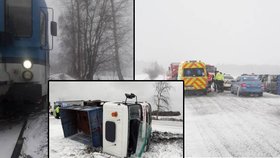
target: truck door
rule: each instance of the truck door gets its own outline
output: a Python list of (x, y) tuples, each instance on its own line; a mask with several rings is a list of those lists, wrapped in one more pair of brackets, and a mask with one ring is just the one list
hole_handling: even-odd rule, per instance
[(109, 154), (110, 154), (121, 157), (125, 157), (127, 156), (128, 136), (128, 108), (126, 105), (113, 103), (105, 103), (103, 106), (103, 151)]

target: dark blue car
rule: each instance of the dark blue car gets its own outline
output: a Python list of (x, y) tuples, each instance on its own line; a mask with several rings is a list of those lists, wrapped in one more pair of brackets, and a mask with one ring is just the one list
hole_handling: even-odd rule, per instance
[(237, 77), (237, 79), (232, 81), (231, 89), (231, 93), (238, 95), (236, 96), (246, 95), (255, 96), (253, 95), (263, 96), (263, 85), (261, 81), (259, 80), (257, 76), (251, 76), (247, 75), (249, 76), (241, 76)]

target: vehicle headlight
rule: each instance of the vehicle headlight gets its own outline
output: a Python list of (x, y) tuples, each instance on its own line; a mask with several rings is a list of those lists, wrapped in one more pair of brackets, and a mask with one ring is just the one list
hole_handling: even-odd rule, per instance
[(23, 63), (24, 68), (29, 69), (32, 67), (32, 62), (29, 60), (25, 60)]
[(27, 70), (28, 71), (24, 71), (22, 75), (25, 80), (31, 80), (33, 77), (33, 73), (32, 72)]

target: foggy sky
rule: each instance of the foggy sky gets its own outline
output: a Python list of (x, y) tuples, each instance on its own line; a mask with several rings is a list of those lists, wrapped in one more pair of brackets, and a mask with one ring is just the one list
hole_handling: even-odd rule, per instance
[(138, 0), (136, 4), (136, 32), (135, 36), (136, 40), (136, 60), (141, 61), (157, 61), (166, 67), (172, 62), (178, 62), (188, 60), (201, 60), (210, 64), (235, 64), (280, 65), (280, 21), (279, 17), (280, 13), (280, 0), (184, 0)]
[[(154, 107), (154, 103), (152, 98), (155, 93), (154, 86), (154, 82), (50, 82), (49, 89), (49, 99), (52, 106), (54, 101), (65, 100), (94, 100), (117, 101), (125, 101), (125, 93), (133, 93), (137, 95), (138, 101), (148, 101)], [(176, 111), (180, 111), (182, 114), (183, 108), (183, 82), (169, 82), (174, 88), (170, 90), (171, 108), (170, 110)]]

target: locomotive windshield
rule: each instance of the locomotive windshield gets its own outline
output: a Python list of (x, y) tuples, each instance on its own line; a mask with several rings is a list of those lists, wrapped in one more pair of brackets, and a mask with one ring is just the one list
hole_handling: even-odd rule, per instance
[(6, 0), (5, 15), (6, 28), (6, 32), (12, 33), (14, 36), (19, 37), (30, 37), (32, 34), (32, 0)]

